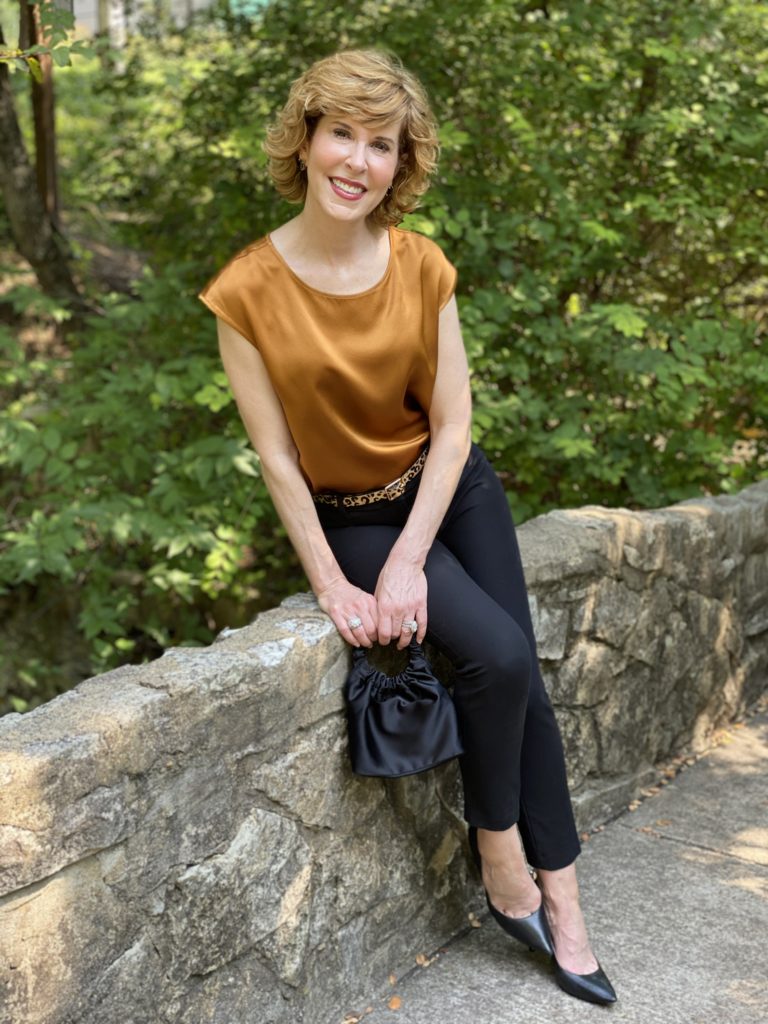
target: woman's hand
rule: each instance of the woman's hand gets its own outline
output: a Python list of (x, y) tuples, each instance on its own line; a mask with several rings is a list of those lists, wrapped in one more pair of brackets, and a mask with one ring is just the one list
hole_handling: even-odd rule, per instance
[[(390, 556), (382, 569), (378, 579), (375, 595), (378, 612), (378, 639), (381, 644), (388, 644), (393, 637), (398, 637), (397, 649), (401, 650), (407, 646), (414, 635), (419, 643), (423, 642), (427, 627), (427, 581), (423, 569), (415, 564), (399, 558)], [(414, 621), (418, 624), (415, 634), (402, 628), (403, 622)]]
[[(353, 585), (346, 578), (342, 577), (315, 594), (321, 609), (331, 617), (334, 624), (346, 642), (356, 647), (362, 646), (371, 647), (377, 636), (377, 604), (374, 596)], [(354, 621), (357, 617), (362, 623), (352, 629), (349, 624), (350, 620)]]

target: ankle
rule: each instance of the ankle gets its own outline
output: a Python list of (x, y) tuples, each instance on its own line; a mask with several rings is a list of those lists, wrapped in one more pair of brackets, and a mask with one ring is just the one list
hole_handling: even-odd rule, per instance
[(482, 858), (489, 863), (515, 863), (526, 864), (522, 844), (515, 824), (511, 828), (501, 831), (481, 829), (477, 829), (478, 847)]
[(554, 871), (543, 869), (537, 869), (537, 877), (544, 897), (549, 905), (556, 908), (566, 908), (574, 905), (578, 906), (580, 901), (579, 889), (574, 865)]

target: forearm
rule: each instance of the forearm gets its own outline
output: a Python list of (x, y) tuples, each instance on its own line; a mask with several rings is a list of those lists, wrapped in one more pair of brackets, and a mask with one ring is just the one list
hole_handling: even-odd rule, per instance
[(318, 595), (333, 583), (345, 578), (322, 530), (310, 492), (300, 470), (296, 459), (286, 454), (262, 460), (262, 474), (277, 511), (300, 561), (314, 593)]
[(389, 556), (389, 560), (402, 560), (420, 568), (424, 565), (427, 555), (454, 494), (468, 455), (471, 441), (469, 423), (455, 423), (451, 422), (433, 431), (428, 454), (422, 473), (416, 498), (407, 522)]

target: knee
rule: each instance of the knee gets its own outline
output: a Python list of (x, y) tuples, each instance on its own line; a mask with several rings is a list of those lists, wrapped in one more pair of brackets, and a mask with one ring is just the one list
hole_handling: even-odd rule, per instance
[(530, 684), (532, 665), (531, 651), (526, 639), (520, 630), (516, 629), (487, 633), (484, 638), (480, 637), (470, 671), (481, 688), (514, 699), (527, 699)]
[(489, 645), (485, 658), (486, 673), (501, 685), (508, 685), (512, 681), (517, 689), (528, 691), (531, 676), (532, 660), (529, 645), (521, 632), (507, 637), (497, 638)]

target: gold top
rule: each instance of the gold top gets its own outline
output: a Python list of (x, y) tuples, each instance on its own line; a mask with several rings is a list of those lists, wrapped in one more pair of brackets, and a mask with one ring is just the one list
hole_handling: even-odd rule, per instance
[(428, 417), (437, 366), (438, 315), (455, 291), (456, 271), (436, 244), (419, 234), (390, 226), (390, 257), (384, 276), (373, 287), (351, 295), (333, 295), (308, 286), (290, 268), (267, 237), (255, 241), (233, 256), (199, 293), (201, 301), (259, 349), (299, 452), (301, 468), (313, 492), (359, 493), (381, 487), (402, 474), (416, 459), (429, 437)]

